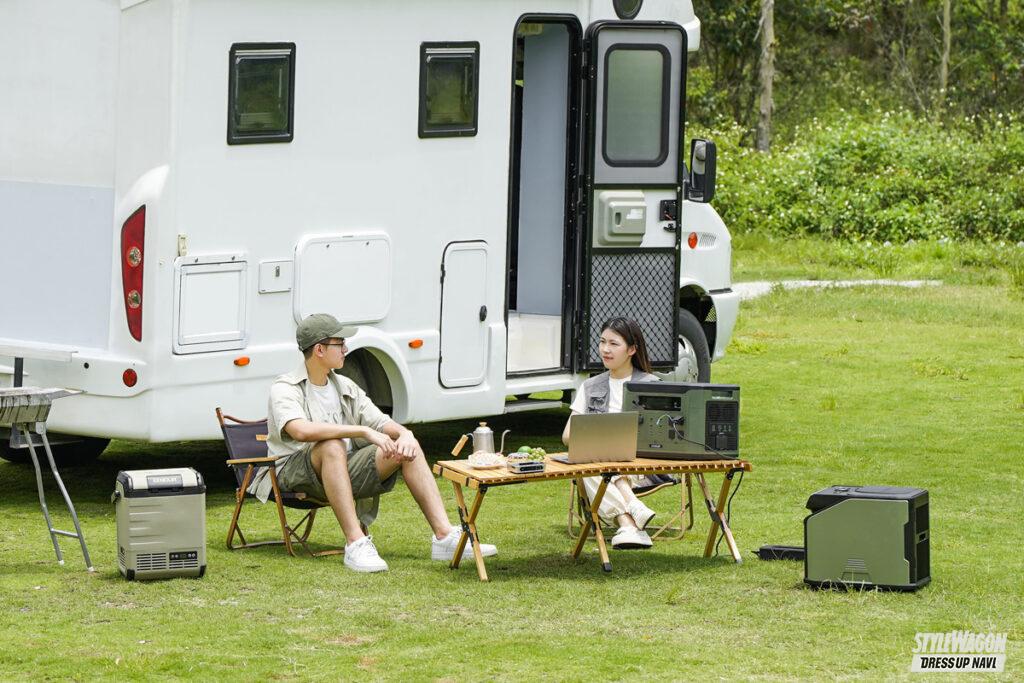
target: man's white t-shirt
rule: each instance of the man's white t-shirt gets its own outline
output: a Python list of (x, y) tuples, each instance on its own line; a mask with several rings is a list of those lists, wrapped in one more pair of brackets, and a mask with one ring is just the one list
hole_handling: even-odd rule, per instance
[[(631, 379), (631, 376), (619, 379), (609, 376), (609, 386), (608, 409), (608, 413), (618, 413), (622, 411), (622, 407), (624, 384)], [(585, 391), (581, 389), (577, 391), (571, 406), (571, 410), (576, 413), (587, 413), (586, 400)]]
[[(329, 381), (323, 386), (314, 385), (310, 380), (309, 384), (310, 392), (313, 397), (322, 408), (324, 415), (328, 417), (329, 421), (335, 424), (342, 424), (340, 397), (333, 383)], [(347, 452), (352, 453), (353, 444), (351, 438), (344, 438), (344, 442)]]

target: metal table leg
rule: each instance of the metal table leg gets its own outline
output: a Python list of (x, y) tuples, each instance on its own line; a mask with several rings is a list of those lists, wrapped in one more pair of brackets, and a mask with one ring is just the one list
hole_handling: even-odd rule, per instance
[(52, 473), (72, 518), (76, 530), (74, 533), (54, 528), (46, 502), (40, 467), (33, 443), (28, 423), (20, 425), (28, 446), (35, 471), (39, 500), (59, 564), (63, 565), (64, 561), (58, 540), (58, 536), (74, 537), (79, 540), (84, 559), (89, 572), (95, 571), (91, 561), (78, 518), (77, 514), (57, 469), (48, 440), (44, 424), (39, 423), (35, 429), (41, 437), (43, 445)]

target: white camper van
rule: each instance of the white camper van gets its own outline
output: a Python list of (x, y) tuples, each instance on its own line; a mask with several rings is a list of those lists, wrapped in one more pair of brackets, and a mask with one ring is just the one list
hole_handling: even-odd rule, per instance
[[(54, 404), (48, 429), (67, 435), (66, 456), (96, 455), (111, 437), (153, 441), (218, 438), (215, 405), (242, 416), (263, 416), (271, 379), (300, 362), (294, 341), (295, 322), (316, 311), (359, 326), (345, 370), (401, 422), (434, 421), (551, 406), (531, 394), (573, 390), (600, 365), (596, 343), (602, 319), (621, 313), (641, 322), (656, 368), (677, 377), (708, 379), (710, 361), (723, 355), (738, 311), (730, 285), (730, 236), (709, 202), (714, 192), (714, 145), (684, 138), (687, 55), (698, 48), (700, 25), (689, 0), (287, 0), (7, 0), (0, 4), (0, 36), (9, 57), (0, 77), (0, 372), (8, 383), (76, 388), (85, 393)], [(17, 456), (4, 438), (0, 455)]]

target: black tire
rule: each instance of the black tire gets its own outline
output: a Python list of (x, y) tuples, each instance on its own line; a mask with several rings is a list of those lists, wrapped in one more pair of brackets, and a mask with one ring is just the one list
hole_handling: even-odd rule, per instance
[[(88, 437), (81, 437), (81, 441), (50, 445), (57, 466), (71, 466), (88, 464), (97, 460), (111, 441), (107, 439)], [(7, 438), (2, 438), (0, 442), (0, 458), (16, 464), (30, 463), (30, 457), (28, 449), (11, 449)], [(41, 465), (47, 461), (45, 451), (40, 445), (35, 451)]]
[(711, 372), (711, 357), (708, 342), (702, 327), (695, 316), (688, 310), (679, 308), (678, 317), (678, 322), (681, 354), (684, 343), (690, 348), (696, 361), (698, 382), (710, 382)]

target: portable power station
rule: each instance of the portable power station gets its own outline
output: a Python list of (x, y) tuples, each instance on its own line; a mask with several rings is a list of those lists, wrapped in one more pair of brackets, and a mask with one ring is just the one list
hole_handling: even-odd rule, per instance
[(817, 587), (836, 587), (879, 588), (914, 591), (930, 582), (928, 493), (925, 489), (881, 486), (833, 486), (812, 494), (806, 504), (811, 513), (804, 519), (805, 541), (805, 583)]
[(118, 473), (112, 500), (115, 505), (119, 570), (128, 580), (157, 579), (185, 576), (202, 577), (206, 569), (205, 546), (205, 485), (200, 473), (190, 467), (164, 469), (122, 471)]
[(623, 393), (623, 410), (637, 410), (639, 414), (637, 457), (691, 460), (713, 460), (739, 457), (739, 386), (701, 383), (651, 382), (626, 382)]

